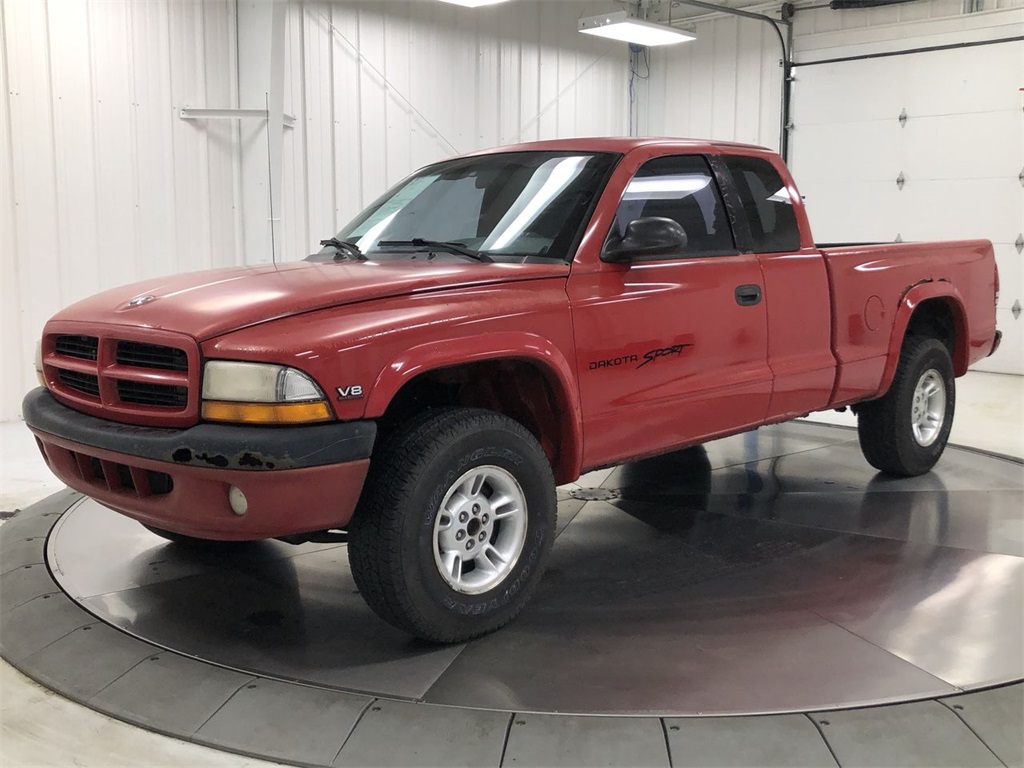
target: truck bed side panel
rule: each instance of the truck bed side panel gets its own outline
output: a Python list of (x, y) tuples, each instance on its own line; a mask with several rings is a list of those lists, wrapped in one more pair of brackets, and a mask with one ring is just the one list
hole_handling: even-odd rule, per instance
[(832, 289), (833, 313), (833, 346), (838, 365), (836, 385), (831, 404), (837, 405), (881, 395), (885, 384), (883, 377), (890, 355), (898, 354), (902, 338), (902, 330), (897, 322), (905, 296), (918, 284), (936, 283), (935, 290), (956, 302), (964, 311), (965, 354), (956, 356), (957, 375), (962, 375), (968, 365), (989, 353), (994, 336), (994, 315), (995, 271), (992, 247), (987, 240), (854, 246), (823, 251)]
[(834, 388), (836, 365), (832, 352), (831, 323), (831, 302), (828, 278), (822, 256), (817, 250), (805, 249), (798, 253), (782, 254), (763, 254), (759, 256), (763, 273), (768, 316), (768, 360), (772, 370), (774, 383), (767, 420), (773, 421), (817, 410), (827, 403)]

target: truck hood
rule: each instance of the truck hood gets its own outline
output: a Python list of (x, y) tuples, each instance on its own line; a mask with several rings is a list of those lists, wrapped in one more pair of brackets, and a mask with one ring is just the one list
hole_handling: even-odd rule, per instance
[(369, 300), (457, 287), (567, 276), (570, 268), (563, 264), (442, 263), (409, 260), (405, 261), (320, 263), (306, 262), (227, 268), (172, 276), (131, 284), (98, 294), (63, 309), (52, 319), (161, 329), (190, 334), (200, 342), (247, 326), (291, 315)]

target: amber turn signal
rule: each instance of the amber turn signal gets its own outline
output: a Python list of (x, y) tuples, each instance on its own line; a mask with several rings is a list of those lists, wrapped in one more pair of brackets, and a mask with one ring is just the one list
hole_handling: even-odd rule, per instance
[(296, 424), (322, 422), (333, 419), (329, 406), (323, 401), (318, 401), (283, 403), (251, 403), (220, 401), (207, 401), (202, 403), (202, 416), (205, 420), (249, 424)]

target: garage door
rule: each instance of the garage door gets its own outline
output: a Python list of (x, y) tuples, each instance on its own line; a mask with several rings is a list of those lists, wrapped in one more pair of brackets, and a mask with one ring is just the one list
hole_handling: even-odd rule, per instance
[(985, 370), (1024, 374), (1024, 318), (1020, 317), (1024, 296), (1024, 117), (1024, 41), (1012, 41), (961, 48), (798, 66), (793, 91), (793, 125), (790, 163), (806, 202), (817, 242), (917, 240), (984, 238), (993, 240), (1002, 286), (996, 315), (1005, 339), (999, 353), (976, 367)]

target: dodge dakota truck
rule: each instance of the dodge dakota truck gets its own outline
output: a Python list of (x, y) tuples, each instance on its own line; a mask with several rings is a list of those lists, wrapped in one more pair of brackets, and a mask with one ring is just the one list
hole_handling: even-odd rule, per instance
[(905, 477), (928, 472), (944, 451), (954, 414), (955, 378), (995, 349), (998, 280), (990, 241), (815, 246), (798, 190), (779, 156), (764, 148), (723, 142), (611, 138), (539, 142), (478, 152), (428, 166), (400, 182), (303, 261), (175, 275), (111, 290), (65, 308), (46, 324), (36, 362), (42, 386), (26, 395), (23, 412), (49, 467), (65, 483), (178, 543), (279, 538), (292, 542), (344, 535), (358, 591), (382, 619), (436, 643), (463, 641), (503, 626), (520, 611), (539, 581), (555, 534), (556, 488), (586, 471), (650, 456), (822, 410), (853, 406), (864, 456), (879, 471)]

